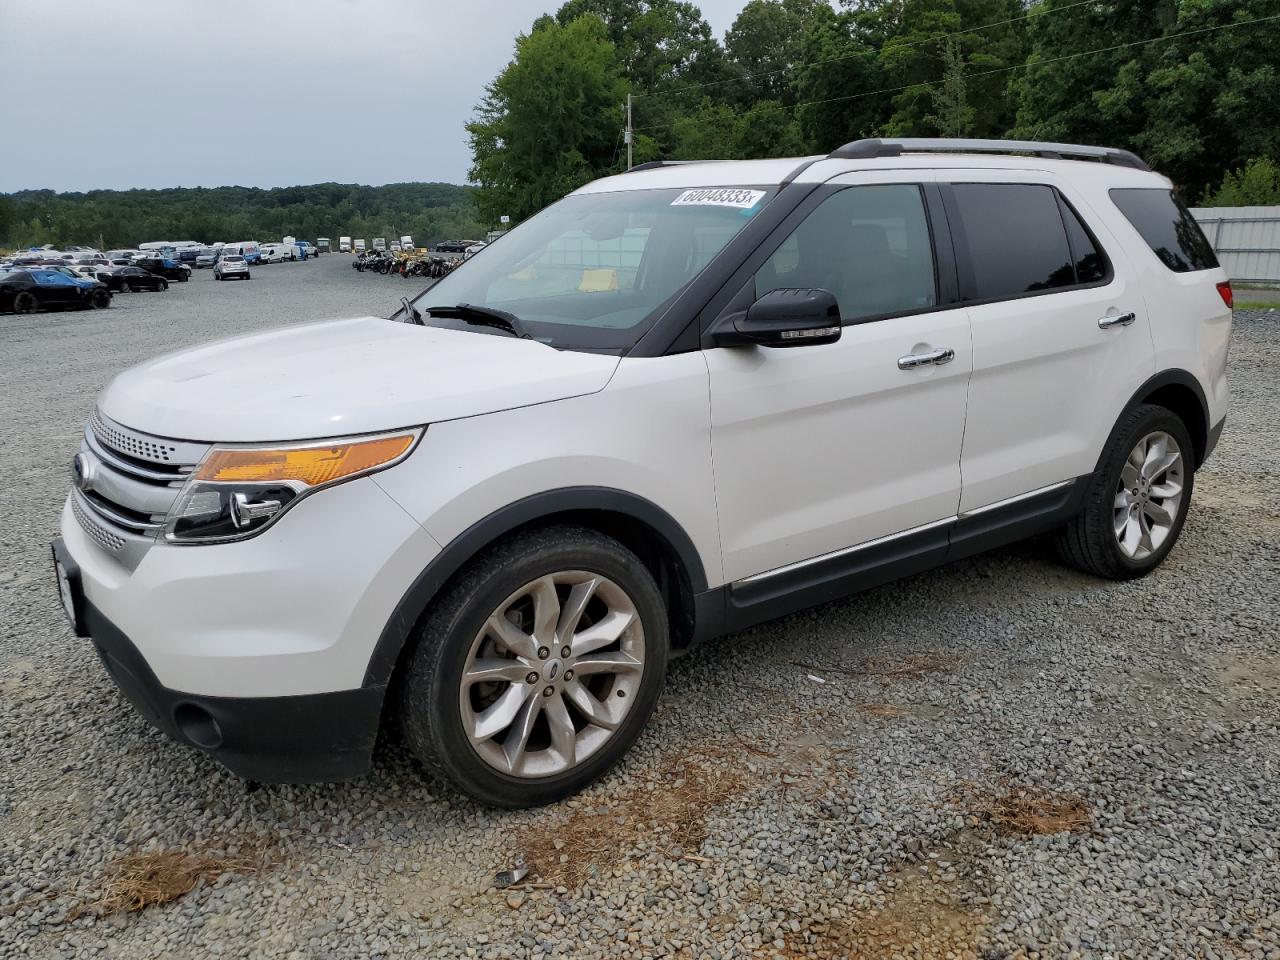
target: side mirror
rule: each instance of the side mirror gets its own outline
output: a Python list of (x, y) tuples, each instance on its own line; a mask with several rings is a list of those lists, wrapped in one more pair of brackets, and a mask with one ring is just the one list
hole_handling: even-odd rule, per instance
[(788, 347), (827, 344), (839, 340), (842, 330), (841, 314), (836, 298), (830, 291), (820, 288), (783, 288), (770, 291), (753, 303), (746, 312), (729, 316), (713, 334), (715, 345), (756, 345), (772, 347)]

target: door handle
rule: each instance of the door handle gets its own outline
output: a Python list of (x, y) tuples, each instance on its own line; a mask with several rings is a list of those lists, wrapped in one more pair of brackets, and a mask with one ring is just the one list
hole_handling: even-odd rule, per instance
[(1132, 324), (1136, 321), (1136, 314), (1132, 312), (1128, 313), (1100, 318), (1097, 322), (1099, 328), (1104, 330), (1119, 326), (1128, 326)]
[(903, 356), (898, 359), (897, 365), (900, 370), (908, 370), (927, 365), (941, 365), (951, 362), (955, 356), (954, 350), (949, 348), (940, 348), (926, 353)]

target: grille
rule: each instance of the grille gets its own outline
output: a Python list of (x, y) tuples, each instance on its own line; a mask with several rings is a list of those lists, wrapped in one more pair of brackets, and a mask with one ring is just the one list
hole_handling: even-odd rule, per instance
[(71, 502), (73, 514), (84, 532), (100, 546), (111, 552), (118, 552), (124, 547), (126, 540), (122, 537), (117, 535), (99, 524), (82, 508), (78, 497), (72, 497)]
[(119, 452), (147, 461), (166, 463), (171, 463), (178, 451), (177, 445), (155, 438), (144, 437), (119, 429), (107, 421), (96, 408), (91, 419), (91, 429), (98, 439)]
[(207, 444), (157, 437), (126, 427), (95, 410), (85, 432), (80, 454), (87, 459), (82, 477), (72, 499), (74, 513), (85, 532), (104, 549), (115, 554), (122, 563), (136, 562), (163, 529), (163, 520), (189, 475), (208, 450)]

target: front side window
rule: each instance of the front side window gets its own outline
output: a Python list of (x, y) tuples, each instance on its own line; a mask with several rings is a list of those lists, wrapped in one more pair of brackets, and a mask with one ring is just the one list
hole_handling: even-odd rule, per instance
[(779, 288), (823, 288), (835, 295), (844, 321), (853, 322), (926, 309), (937, 303), (933, 250), (920, 186), (895, 184), (847, 187), (828, 198), (803, 221), (755, 275), (756, 297)]
[(1074, 262), (1055, 192), (1052, 187), (1036, 184), (960, 183), (952, 187), (959, 223), (951, 225), (965, 238), (969, 255), (973, 289), (966, 292), (966, 299), (985, 301), (1002, 299), (1075, 285), (1076, 281)]
[(1173, 272), (1188, 272), (1216, 268), (1219, 264), (1211, 245), (1191, 213), (1171, 190), (1164, 188), (1117, 188), (1110, 190), (1111, 199), (1142, 237), (1165, 266)]
[(513, 314), (533, 338), (557, 348), (621, 352), (636, 342), (652, 325), (662, 307), (687, 285), (767, 203), (774, 189), (729, 187), (704, 189), (658, 189), (572, 195), (549, 207), (479, 252), (413, 302), (426, 324), (464, 330), (487, 330), (454, 316), (431, 316), (429, 311), (467, 304)]

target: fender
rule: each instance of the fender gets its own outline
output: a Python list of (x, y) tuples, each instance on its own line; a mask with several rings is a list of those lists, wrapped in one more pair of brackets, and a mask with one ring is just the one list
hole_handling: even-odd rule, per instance
[(1164, 387), (1179, 386), (1188, 388), (1197, 399), (1201, 418), (1201, 424), (1188, 423), (1187, 427), (1196, 446), (1196, 468), (1202, 465), (1212, 451), (1221, 432), (1225, 419), (1217, 424), (1211, 424), (1209, 408), (1203, 389), (1194, 375), (1185, 369), (1171, 368), (1156, 374), (1143, 383), (1134, 393), (1116, 419), (1117, 424), (1123, 414), (1151, 394)]
[(404, 644), (413, 628), (433, 598), (451, 577), (486, 546), (518, 528), (545, 517), (567, 512), (598, 511), (626, 516), (647, 526), (663, 537), (676, 553), (695, 595), (706, 594), (708, 587), (702, 561), (693, 543), (680, 524), (665, 511), (645, 498), (613, 488), (583, 486), (566, 488), (535, 494), (501, 508), (472, 525), (450, 542), (422, 571), (399, 602), (376, 643), (363, 680), (363, 687), (384, 686), (389, 682)]

